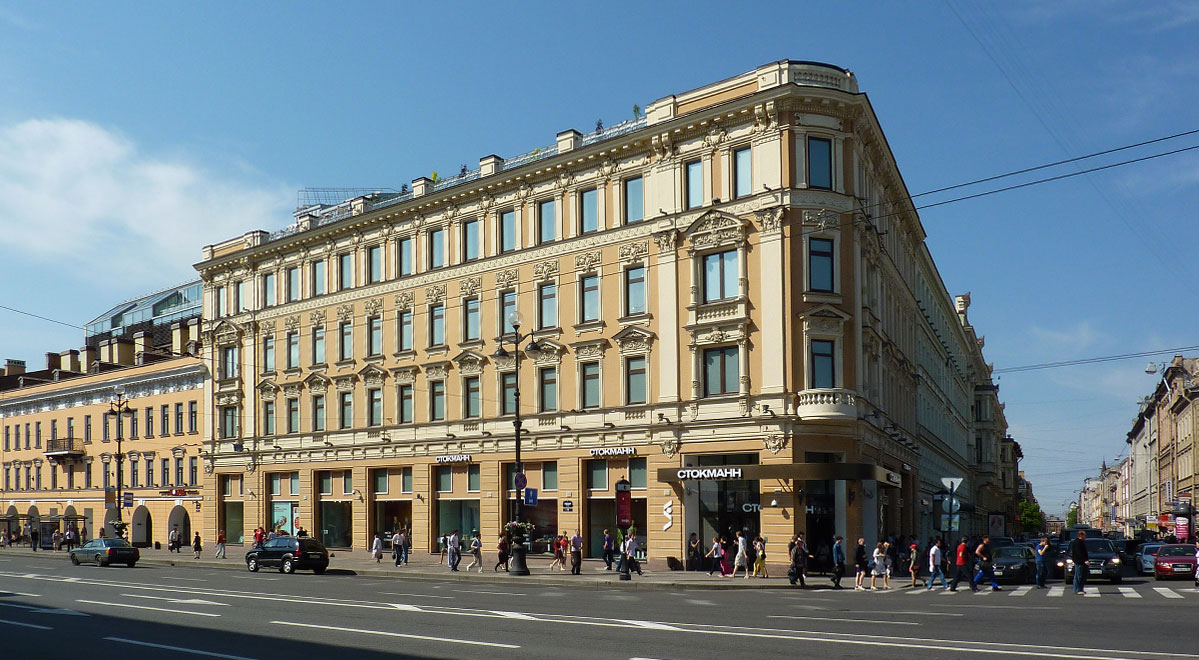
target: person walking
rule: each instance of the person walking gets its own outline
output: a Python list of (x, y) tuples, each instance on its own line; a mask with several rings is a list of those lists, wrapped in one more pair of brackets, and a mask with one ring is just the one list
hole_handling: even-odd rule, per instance
[(1043, 537), (1034, 549), (1036, 561), (1036, 568), (1035, 587), (1041, 589), (1047, 589), (1048, 562), (1050, 558), (1048, 555), (1050, 546), (1048, 537)]
[(443, 533), (440, 537), (439, 541), (440, 549), (440, 556), (438, 565), (442, 565), (446, 563), (449, 547), (449, 541), (447, 535)]
[[(766, 566), (765, 540), (759, 535), (753, 540), (753, 546), (755, 553), (755, 557), (753, 571), (753, 576), (764, 578), (768, 577)], [(802, 545), (802, 543), (797, 543), (797, 545)]]
[(794, 587), (797, 583), (802, 588), (806, 588), (805, 576), (809, 557), (808, 553), (801, 539), (796, 537), (791, 545), (790, 554), (789, 582)]
[(1086, 535), (1085, 531), (1080, 530), (1075, 541), (1071, 544), (1070, 549), (1071, 558), (1074, 564), (1073, 589), (1074, 593), (1085, 595), (1085, 583), (1088, 570), (1089, 554), (1086, 545)]
[(943, 556), (942, 547), (942, 540), (938, 537), (934, 542), (928, 553), (930, 576), (927, 582), (927, 590), (932, 590), (934, 586), (935, 581), (940, 578), (943, 589), (948, 591), (949, 587), (946, 581), (942, 568), (942, 562)]
[(863, 590), (868, 588), (864, 586), (864, 579), (869, 569), (869, 565), (864, 538), (858, 538), (857, 545), (855, 551), (855, 566), (856, 570), (855, 581), (855, 590)]
[(883, 543), (884, 559), (884, 574), (883, 572), (884, 589), (891, 589), (890, 579), (897, 564), (897, 559), (895, 545), (892, 541), (887, 541)]
[(467, 572), (470, 572), (473, 568), (478, 567), (478, 572), (483, 573), (482, 544), (479, 532), (475, 530), (470, 543), (470, 548), (472, 556), (472, 562), (468, 565)]
[(878, 542), (872, 554), (873, 561), (871, 575), (871, 580), (870, 589), (877, 589), (876, 580), (880, 577), (884, 577), (884, 588), (888, 588), (886, 584), (886, 574), (887, 570), (886, 563), (887, 559), (886, 554), (885, 542)]
[(376, 559), (376, 563), (380, 563), (381, 561), (383, 549), (383, 543), (382, 532), (377, 532), (374, 537), (370, 549), (371, 557)]
[(404, 541), (402, 531), (401, 529), (396, 529), (390, 539), (390, 542), (392, 546), (392, 558), (396, 567), (401, 566), (403, 557), (401, 549)]
[(969, 573), (970, 554), (967, 537), (962, 537), (960, 542), (956, 549), (955, 564), (955, 576), (950, 585), (950, 591), (956, 592), (959, 583), (964, 581), (970, 586), (971, 590), (976, 592), (978, 590)]
[(263, 527), (259, 526), (254, 530), (253, 537), (254, 547), (259, 548), (263, 546), (265, 531)]
[(226, 535), (224, 530), (218, 530), (217, 541), (217, 549), (214, 558), (226, 559)]
[(168, 538), (168, 552), (177, 552), (179, 547), (179, 539), (180, 533), (176, 525), (169, 533)]
[(622, 556), (625, 563), (626, 571), (631, 572), (635, 570), (639, 576), (643, 575), (640, 565), (635, 556), (637, 552), (638, 547), (635, 534), (630, 533), (625, 540), (622, 550)]
[(687, 555), (686, 570), (691, 571), (696, 571), (700, 570), (700, 554), (701, 556), (700, 541), (696, 532), (692, 532), (689, 537), (688, 544)]
[(583, 538), (578, 528), (569, 540), (570, 546), (571, 575), (581, 575)]
[[(721, 569), (721, 558), (723, 554), (723, 547), (719, 536), (714, 536), (712, 540), (712, 545), (709, 551), (704, 554), (704, 559), (711, 559), (708, 563), (709, 570), (707, 575), (711, 576), (716, 570)], [(723, 578), (723, 569), (721, 573)]]
[(988, 579), (992, 587), (992, 591), (1002, 591), (996, 579), (992, 559), (992, 552), (990, 546), (990, 539), (989, 535), (984, 535), (981, 542), (975, 551), (975, 555), (979, 561), (979, 569), (973, 581), (976, 586), (982, 579)]
[(615, 551), (615, 540), (607, 528), (603, 533), (603, 546), (602, 544), (603, 559), (606, 565), (606, 570), (611, 571), (613, 567)]
[(503, 567), (506, 572), (508, 571), (509, 551), (509, 546), (506, 534), (502, 534), (499, 539), (497, 546), (498, 559), (493, 569), (493, 572), (498, 572), (499, 568)]
[(844, 573), (846, 558), (844, 547), (843, 538), (838, 535), (835, 538), (831, 553), (832, 559), (832, 584), (834, 589), (842, 589), (840, 582)]
[(448, 556), (449, 567), (452, 572), (458, 572), (458, 567), (461, 558), (460, 553), (459, 534), (456, 528), (449, 536), (447, 540)]
[(922, 554), (919, 549), (919, 546), (914, 535), (911, 539), (908, 550), (909, 554), (909, 570), (911, 577), (911, 582), (910, 587), (913, 588), (917, 587), (917, 582), (920, 581), (920, 587), (925, 584), (919, 579), (921, 558)]
[(736, 554), (734, 558), (734, 566), (732, 576), (735, 579), (739, 570), (744, 569), (746, 579), (750, 579), (750, 570), (748, 562), (748, 541), (745, 537), (743, 531), (739, 530), (736, 533)]
[(201, 558), (202, 551), (201, 538), (199, 532), (196, 532), (194, 536), (192, 544), (192, 548), (194, 553), (194, 558), (198, 560)]

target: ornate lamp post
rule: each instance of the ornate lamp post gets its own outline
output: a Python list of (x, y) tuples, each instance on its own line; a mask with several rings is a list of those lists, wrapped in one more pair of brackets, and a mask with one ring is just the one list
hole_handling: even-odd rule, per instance
[[(521, 439), (522, 423), (520, 405), (520, 383), (519, 376), (520, 354), (520, 344), (526, 340), (532, 340), (533, 332), (522, 334), (518, 331), (523, 323), (523, 317), (518, 310), (508, 314), (507, 321), (514, 331), (500, 337), (498, 347), (492, 356), (496, 358), (504, 358), (511, 354), (503, 347), (506, 341), (512, 342), (515, 363), (514, 413), (515, 471), (518, 475), (523, 473), (523, 465), (521, 459)], [(524, 533), (518, 528), (512, 540), (509, 574), (521, 576), (530, 574), (526, 561), (526, 549)], [(523, 504), (523, 489), (517, 483), (515, 518), (514, 522), (518, 523), (522, 522)], [(539, 347), (533, 339), (525, 349), (536, 351)]]
[(124, 386), (117, 385), (114, 389), (114, 397), (110, 404), (110, 410), (104, 414), (116, 418), (116, 432), (117, 452), (115, 456), (117, 468), (116, 473), (116, 506), (117, 518), (112, 526), (118, 538), (124, 538), (127, 525), (123, 520), (122, 514), (123, 498), (122, 488), (123, 480), (123, 465), (124, 455), (122, 451), (123, 430), (124, 422), (122, 416), (131, 418), (135, 413), (130, 407), (126, 398)]

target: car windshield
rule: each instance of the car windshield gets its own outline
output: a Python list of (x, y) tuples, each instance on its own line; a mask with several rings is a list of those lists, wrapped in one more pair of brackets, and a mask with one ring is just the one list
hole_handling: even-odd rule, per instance
[(1152, 546), (1145, 546), (1143, 549), (1143, 554), (1153, 556), (1157, 555), (1162, 546), (1158, 545)]
[(1172, 557), (1185, 556), (1195, 556), (1196, 550), (1194, 546), (1184, 545), (1179, 545), (1177, 546), (1166, 546), (1159, 549), (1157, 556), (1168, 556)]
[(1104, 539), (1094, 539), (1088, 538), (1086, 541), (1086, 548), (1089, 553), (1097, 552), (1100, 553), (1115, 553), (1111, 541)]
[(131, 547), (129, 543), (124, 540), (120, 539), (103, 539), (100, 544), (106, 547)]
[(995, 553), (995, 558), (1020, 558), (1024, 557), (1025, 548), (1016, 547), (1011, 547), (999, 548)]

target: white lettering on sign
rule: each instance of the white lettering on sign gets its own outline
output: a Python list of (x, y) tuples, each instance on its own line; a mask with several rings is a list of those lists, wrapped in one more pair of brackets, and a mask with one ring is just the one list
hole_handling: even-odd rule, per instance
[(760, 512), (761, 505), (757, 503), (744, 503), (742, 506), (742, 510), (747, 513)]
[(663, 526), (663, 531), (669, 530), (673, 524), (673, 501), (668, 500), (663, 504), (662, 513), (666, 520)]
[(722, 479), (741, 479), (744, 471), (740, 468), (685, 468), (677, 471), (677, 478), (685, 480)]
[(900, 475), (896, 473), (892, 472), (887, 472), (887, 478), (888, 482), (895, 484), (902, 484), (902, 479)]
[(605, 448), (594, 448), (590, 449), (590, 455), (594, 457), (599, 456), (635, 455), (635, 448), (631, 447), (607, 447)]
[(458, 455), (451, 455), (437, 456), (435, 460), (438, 463), (447, 463), (470, 462), (472, 459), (470, 454), (460, 454)]

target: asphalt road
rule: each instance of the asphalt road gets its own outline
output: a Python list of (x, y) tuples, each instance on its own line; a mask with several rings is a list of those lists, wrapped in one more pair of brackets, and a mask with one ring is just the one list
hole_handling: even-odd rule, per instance
[(313, 575), (157, 566), (106, 568), (70, 565), (65, 556), (5, 554), (0, 561), (0, 648), (11, 658), (309, 658), (536, 658), (689, 659), (743, 657), (895, 658), (954, 659), (972, 655), (1003, 658), (1190, 659), (1190, 623), (1199, 613), (1199, 594), (1190, 581), (1163, 583), (1129, 576), (1122, 585), (1092, 584), (1089, 597), (1074, 596), (1057, 581), (1049, 592), (1011, 586), (1000, 592), (939, 591), (725, 590), (655, 591), (532, 585), (517, 578), (503, 583), (370, 577), (345, 574)]

